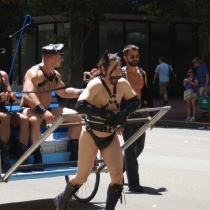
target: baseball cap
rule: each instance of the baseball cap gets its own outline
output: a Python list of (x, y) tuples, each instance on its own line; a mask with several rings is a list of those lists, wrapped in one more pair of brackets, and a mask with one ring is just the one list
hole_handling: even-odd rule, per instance
[(60, 43), (62, 44), (50, 44), (46, 46), (42, 47), (42, 50), (43, 54), (64, 54), (64, 44)]
[(192, 63), (198, 62), (202, 62), (200, 58), (196, 57), (192, 60)]

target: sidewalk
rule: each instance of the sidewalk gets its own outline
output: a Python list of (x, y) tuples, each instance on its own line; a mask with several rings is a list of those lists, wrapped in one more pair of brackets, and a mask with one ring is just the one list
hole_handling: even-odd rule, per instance
[[(168, 127), (185, 128), (192, 128), (196, 129), (205, 130), (207, 129), (210, 130), (210, 116), (209, 118), (209, 121), (205, 122), (201, 122), (197, 121), (197, 119), (201, 117), (203, 111), (198, 108), (197, 109), (196, 117), (196, 121), (194, 122), (185, 122), (185, 120), (187, 116), (187, 108), (186, 103), (181, 96), (179, 97), (169, 97), (169, 106), (171, 106), (171, 110), (170, 110), (155, 124), (158, 126)], [(163, 103), (163, 101), (161, 97), (155, 97), (154, 99), (153, 97), (154, 107), (160, 107)], [(208, 111), (208, 115), (209, 117), (210, 115), (210, 110)]]

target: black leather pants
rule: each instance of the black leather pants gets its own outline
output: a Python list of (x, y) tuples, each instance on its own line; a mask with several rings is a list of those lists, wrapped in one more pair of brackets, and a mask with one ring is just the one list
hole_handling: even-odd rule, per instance
[[(125, 150), (124, 162), (124, 166), (127, 174), (128, 182), (128, 186), (130, 187), (134, 187), (139, 184), (140, 184), (139, 179), (138, 167), (138, 163), (137, 159), (140, 154), (141, 154), (144, 148), (145, 140), (145, 133), (143, 133), (136, 141)], [(138, 123), (127, 123), (125, 127), (124, 128), (124, 134), (123, 134), (125, 143), (139, 128), (140, 128), (145, 124), (141, 122), (136, 122)], [(133, 114), (128, 118), (141, 118), (143, 114), (139, 113), (135, 113), (137, 114)]]

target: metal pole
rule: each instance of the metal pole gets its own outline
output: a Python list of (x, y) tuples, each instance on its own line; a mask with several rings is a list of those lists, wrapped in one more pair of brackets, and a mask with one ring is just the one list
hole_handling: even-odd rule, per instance
[[(148, 122), (144, 125), (132, 136), (121, 146), (122, 151), (124, 151), (126, 149), (144, 133), (151, 125), (155, 124), (155, 122), (156, 122), (167, 112), (168, 112), (171, 107), (169, 106), (165, 107), (163, 107), (159, 108), (159, 112), (152, 118), (151, 118), (149, 122)], [(98, 167), (97, 171), (100, 172), (101, 172), (101, 170), (106, 166), (105, 162), (104, 164), (102, 164)], [(158, 110), (156, 109), (158, 108), (152, 108), (149, 110), (154, 111), (154, 109)]]
[(3, 181), (6, 182), (8, 181), (8, 179), (11, 175), (23, 161), (31, 155), (41, 144), (55, 129), (59, 127), (59, 126), (65, 119), (67, 117), (71, 116), (71, 114), (62, 114), (53, 124), (52, 126), (47, 129), (33, 145), (18, 159), (15, 163), (6, 173), (3, 177)]
[(2, 171), (1, 166), (2, 168), (1, 163), (1, 149), (0, 152), (0, 181), (1, 183), (3, 179), (2, 179), (1, 175)]

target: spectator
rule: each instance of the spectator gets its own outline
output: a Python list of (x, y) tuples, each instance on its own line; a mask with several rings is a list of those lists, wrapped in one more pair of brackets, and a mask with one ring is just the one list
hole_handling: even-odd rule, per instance
[[(195, 121), (196, 109), (196, 102), (198, 94), (198, 87), (199, 83), (198, 81), (198, 77), (194, 75), (194, 71), (192, 67), (190, 68), (189, 68), (187, 72), (187, 76), (183, 81), (183, 85), (185, 88), (185, 90), (192, 89), (193, 91), (194, 97), (191, 99), (187, 101), (186, 100), (187, 106), (187, 117), (185, 121), (189, 121), (191, 122)], [(192, 114), (191, 116), (191, 112), (192, 110)]]
[[(8, 102), (13, 103), (17, 98), (17, 97), (16, 93), (12, 92), (11, 86), (10, 85), (8, 81), (8, 76), (6, 72), (4, 71), (0, 71), (0, 142), (1, 158), (2, 170), (3, 172), (7, 172), (9, 170), (10, 166), (9, 152), (10, 146), (9, 142), (10, 136), (10, 125), (14, 126), (15, 127), (19, 127), (18, 140), (17, 144), (16, 153), (17, 159), (18, 159), (26, 152), (29, 138), (29, 122), (27, 117), (17, 112), (10, 112), (6, 109), (5, 104), (6, 99)], [(24, 164), (28, 163), (26, 159), (23, 163)]]
[[(141, 100), (142, 104), (142, 107), (154, 107), (150, 94), (147, 87), (147, 79), (145, 71), (138, 67), (139, 61), (139, 48), (134, 45), (128, 45), (123, 48), (124, 59), (126, 63), (126, 67), (122, 67), (122, 76), (126, 78), (135, 92)], [(124, 166), (126, 171), (128, 182), (128, 190), (135, 192), (143, 192), (144, 190), (140, 183), (138, 169), (138, 161), (137, 159), (143, 151), (144, 147), (146, 134), (144, 132), (136, 141), (125, 150), (124, 162)], [(136, 132), (145, 124), (141, 122), (137, 122), (135, 123), (129, 123), (125, 125), (123, 134), (125, 142)], [(131, 114), (129, 118), (141, 118), (143, 113), (137, 112)], [(150, 116), (154, 116), (153, 112), (150, 112)], [(122, 104), (125, 106), (127, 104)]]
[[(201, 58), (195, 57), (192, 61), (193, 64), (195, 68), (195, 74), (197, 75), (199, 83), (198, 94), (200, 97), (204, 91), (204, 95), (205, 95), (209, 94), (210, 84), (209, 76), (210, 72), (208, 68), (200, 59)], [(198, 121), (207, 121), (209, 120), (206, 109), (205, 111), (204, 109), (201, 118), (198, 119)]]
[(159, 63), (156, 68), (155, 71), (154, 77), (153, 84), (155, 84), (155, 82), (159, 74), (159, 88), (160, 94), (163, 98), (164, 102), (162, 106), (167, 106), (168, 104), (168, 96), (169, 78), (169, 70), (171, 69), (173, 72), (173, 69), (171, 65), (167, 63), (165, 63), (165, 57), (163, 56), (161, 56), (158, 61)]
[[(44, 121), (48, 124), (53, 124), (56, 119), (60, 117), (61, 113), (67, 113), (74, 114), (78, 112), (64, 107), (49, 108), (51, 101), (51, 92), (46, 92), (38, 93), (35, 91), (43, 90), (51, 88), (57, 88), (66, 86), (61, 80), (60, 73), (54, 68), (59, 68), (64, 60), (64, 44), (50, 44), (42, 48), (43, 54), (41, 63), (30, 68), (26, 73), (24, 79), (23, 91), (32, 91), (32, 93), (24, 93), (21, 102), (21, 112), (29, 118), (30, 126), (31, 127), (30, 140), (32, 145), (41, 135), (40, 125)], [(70, 152), (70, 160), (73, 161), (77, 160), (78, 156), (78, 139), (80, 135), (81, 129), (81, 124), (76, 126), (69, 126), (68, 131), (69, 142), (71, 151)], [(81, 91), (80, 89), (74, 89), (76, 88), (69, 88), (61, 89), (54, 92), (62, 98), (77, 98)], [(42, 155), (41, 157), (40, 146), (33, 152), (34, 158), (34, 164), (42, 163)], [(70, 116), (63, 122), (81, 122), (81, 116)]]

